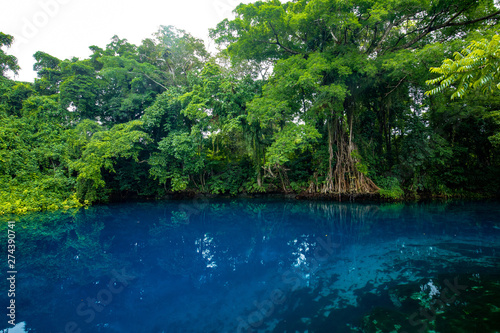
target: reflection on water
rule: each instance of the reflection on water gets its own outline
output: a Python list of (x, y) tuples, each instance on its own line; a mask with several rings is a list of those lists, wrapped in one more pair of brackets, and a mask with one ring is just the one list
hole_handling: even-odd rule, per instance
[[(63, 213), (40, 213), (16, 218), (17, 304), (17, 322), (25, 325), (19, 332), (343, 332), (493, 332), (500, 330), (500, 269), (499, 263), (500, 205), (495, 203), (359, 204), (276, 200), (207, 200), (109, 205)], [(2, 223), (2, 233), (6, 234), (6, 224)], [(0, 287), (8, 290), (5, 279)], [(8, 301), (2, 293), (3, 305)]]

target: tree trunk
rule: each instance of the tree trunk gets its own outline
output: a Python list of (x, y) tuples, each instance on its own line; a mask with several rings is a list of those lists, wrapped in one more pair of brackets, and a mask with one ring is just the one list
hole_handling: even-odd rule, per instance
[(391, 134), (390, 117), (390, 102), (389, 102), (385, 111), (384, 122), (384, 132), (385, 140), (387, 155), (388, 164), (389, 168), (391, 168), (393, 164), (392, 153)]
[(323, 193), (332, 192), (334, 191), (334, 176), (333, 172), (334, 154), (333, 148), (334, 142), (334, 122), (333, 118), (329, 118), (327, 121), (328, 133), (328, 139), (329, 161), (329, 165), (328, 172), (325, 184), (322, 191)]
[(262, 174), (260, 166), (258, 166), (257, 169), (257, 183), (258, 187), (261, 187), (262, 185)]
[[(352, 155), (356, 148), (352, 140), (352, 117), (346, 117), (343, 113), (342, 115), (333, 117), (328, 120), (328, 131), (329, 167), (326, 181), (322, 190), (323, 193), (371, 193), (379, 190), (372, 180), (358, 170), (357, 167), (358, 159)], [(334, 149), (333, 145), (336, 145), (337, 149), (334, 156)], [(333, 160), (335, 156), (335, 167), (333, 167)]]

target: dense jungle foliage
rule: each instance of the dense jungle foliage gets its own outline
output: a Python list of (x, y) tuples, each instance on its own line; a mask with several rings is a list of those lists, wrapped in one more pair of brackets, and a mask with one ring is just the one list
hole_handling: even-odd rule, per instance
[(273, 0), (238, 5), (235, 19), (221, 21), (210, 33), (220, 52), (210, 55), (203, 41), (173, 26), (164, 26), (137, 46), (115, 35), (106, 47), (90, 46), (90, 58), (61, 60), (42, 51), (35, 53), (37, 77), (33, 83), (10, 80), (8, 74), (19, 70), (15, 55), (10, 55), (7, 48), (15, 42), (11, 35), (0, 34), (0, 214), (74, 207), (121, 198), (162, 197), (169, 193), (186, 191), (229, 195), (266, 192), (351, 193), (379, 192), (383, 196), (395, 198), (423, 195), (497, 195), (500, 188), (500, 137), (499, 46), (498, 25), (500, 13), (493, 0), (295, 0), (283, 3)]

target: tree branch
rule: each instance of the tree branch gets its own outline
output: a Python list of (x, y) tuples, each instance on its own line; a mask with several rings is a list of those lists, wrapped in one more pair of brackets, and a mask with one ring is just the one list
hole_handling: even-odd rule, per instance
[(328, 29), (332, 37), (335, 42), (335, 43), (340, 44), (340, 43), (338, 39), (334, 34), (331, 28), (332, 27), (328, 27)]
[(487, 16), (473, 20), (468, 21), (464, 22), (451, 23), (446, 26), (460, 26), (465, 25), (472, 24), (483, 21), (498, 15), (500, 14), (500, 10), (496, 12), (491, 14)]
[(400, 47), (394, 48), (393, 50), (405, 49), (411, 46), (419, 41), (427, 35), (432, 32), (444, 28), (454, 26), (462, 26), (471, 24), (483, 21), (499, 15), (500, 11), (497, 11), (493, 13), (483, 17), (463, 22), (452, 22), (460, 15), (469, 8), (467, 7), (461, 10), (452, 17), (442, 24), (433, 27), (432, 22), (436, 19), (436, 15), (431, 22), (424, 30), (424, 31), (412, 40)]
[(277, 45), (284, 49), (285, 51), (295, 55), (299, 54), (299, 52), (294, 51), (288, 48), (282, 44), (280, 43), (278, 35), (275, 30), (273, 26), (269, 21), (268, 23), (272, 30), (275, 36), (276, 40), (276, 45)]
[(380, 40), (377, 44), (373, 52), (373, 53), (377, 53), (382, 47), (382, 44), (383, 42), (387, 37), (390, 31), (396, 24), (392, 22), (391, 22), (385, 30)]
[(168, 90), (168, 88), (155, 80), (151, 78), (151, 77), (144, 73), (138, 72), (130, 72), (128, 73), (135, 74), (139, 74), (143, 75), (152, 81), (166, 90)]
[(387, 93), (386, 93), (384, 97), (386, 97), (397, 89), (401, 84), (407, 77), (407, 76), (408, 75), (404, 76), (392, 90)]

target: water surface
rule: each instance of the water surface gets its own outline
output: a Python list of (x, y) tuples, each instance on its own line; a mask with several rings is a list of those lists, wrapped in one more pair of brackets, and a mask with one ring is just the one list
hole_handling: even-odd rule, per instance
[[(291, 201), (270, 199), (206, 200), (107, 205), (63, 213), (41, 213), (11, 218), (16, 220), (17, 262), (17, 332), (149, 332), (499, 332), (500, 325), (500, 204), (493, 202), (460, 202), (405, 204), (369, 204)], [(2, 304), (8, 304), (7, 294), (2, 292)], [(8, 291), (7, 281), (3, 280), (1, 288)], [(2, 234), (7, 235), (6, 224), (2, 223)], [(0, 328), (10, 328), (6, 319)]]

